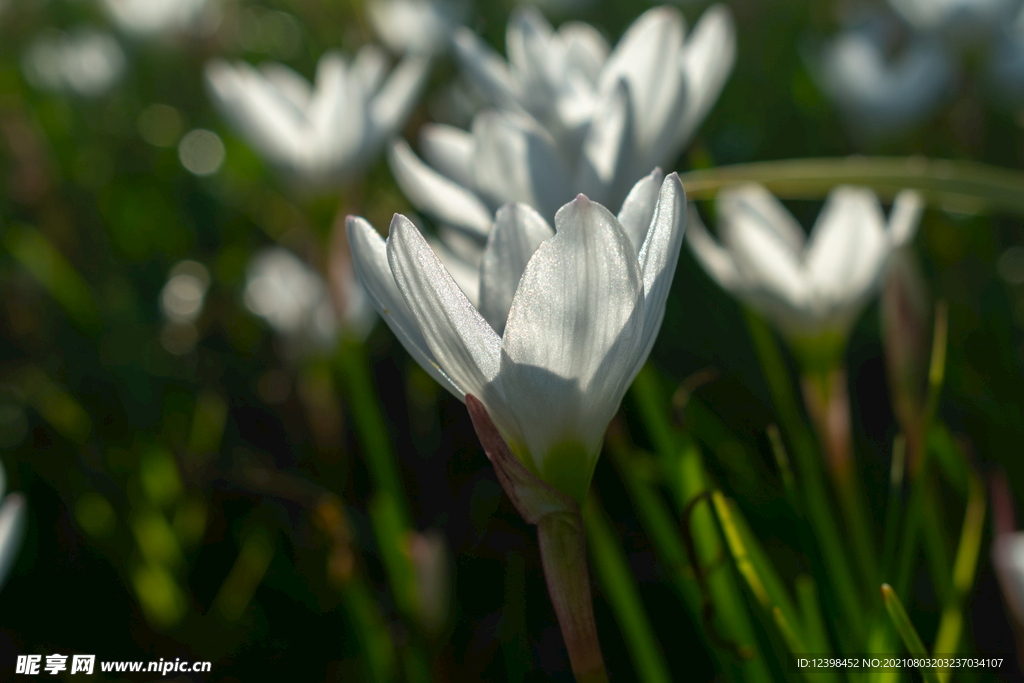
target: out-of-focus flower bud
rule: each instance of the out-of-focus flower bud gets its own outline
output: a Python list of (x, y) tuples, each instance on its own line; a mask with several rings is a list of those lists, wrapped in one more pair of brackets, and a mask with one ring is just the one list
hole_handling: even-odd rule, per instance
[(892, 405), (901, 429), (907, 439), (912, 468), (923, 444), (922, 421), (925, 412), (929, 353), (931, 307), (926, 284), (914, 254), (908, 247), (893, 252), (891, 265), (881, 298), (881, 326)]

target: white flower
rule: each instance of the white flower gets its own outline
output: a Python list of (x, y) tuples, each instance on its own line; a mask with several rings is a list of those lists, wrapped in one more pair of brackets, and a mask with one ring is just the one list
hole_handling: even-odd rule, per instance
[[(248, 267), (243, 301), (249, 310), (265, 319), (273, 329), (295, 345), (319, 347), (328, 347), (335, 339), (340, 323), (332, 303), (327, 285), (321, 276), (288, 250), (278, 247), (273, 247), (258, 253)], [(372, 324), (372, 311), (361, 287), (353, 281), (346, 291), (346, 309), (340, 324), (362, 337)]]
[(823, 355), (842, 350), (850, 328), (868, 300), (879, 291), (892, 252), (914, 237), (923, 202), (916, 192), (904, 191), (897, 196), (887, 227), (877, 196), (865, 188), (842, 186), (832, 190), (809, 237), (782, 204), (762, 186), (750, 184), (721, 191), (717, 201), (721, 246), (714, 241), (693, 211), (687, 238), (696, 256), (713, 280), (770, 319), (798, 351), (824, 351), (800, 347), (831, 342)]
[(80, 28), (68, 34), (55, 31), (45, 33), (35, 38), (22, 55), (22, 67), (27, 80), (35, 87), (56, 92), (66, 92), (85, 97), (97, 97), (109, 91), (122, 77), (126, 64), (125, 55), (117, 42), (111, 35), (86, 28)]
[(909, 43), (895, 59), (887, 60), (878, 36), (867, 30), (852, 29), (842, 33), (826, 45), (817, 63), (811, 63), (811, 71), (824, 91), (839, 107), (852, 128), (866, 137), (877, 137), (895, 133), (915, 125), (932, 113), (951, 89), (955, 67), (950, 55), (939, 41), (923, 36), (912, 36)]
[(434, 53), (446, 49), (456, 28), (462, 24), (466, 11), (466, 3), (446, 0), (372, 0), (366, 7), (369, 20), (380, 39), (392, 52), (399, 53), (409, 52)]
[(1021, 6), (1021, 0), (889, 0), (889, 4), (915, 28), (922, 31), (932, 31), (941, 30), (957, 34), (982, 34), (1010, 20)]
[(510, 201), (529, 203), (549, 221), (558, 207), (580, 192), (608, 206), (619, 206), (631, 186), (654, 167), (672, 163), (716, 99), (734, 60), (735, 42), (731, 17), (725, 7), (717, 6), (707, 11), (686, 41), (682, 16), (672, 7), (650, 9), (632, 24), (611, 55), (601, 35), (590, 25), (570, 21), (555, 32), (535, 9), (520, 10), (510, 20), (507, 38), (509, 65), (465, 28), (458, 31), (454, 41), (464, 70), (500, 111), (484, 111), (475, 118), (470, 132), (443, 125), (424, 126), (421, 149), (430, 166), (422, 162), (404, 142), (398, 141), (390, 151), (391, 169), (413, 205), (443, 222), (482, 235), (488, 234), (494, 210)]
[(405, 216), (395, 215), (387, 242), (362, 218), (350, 217), (348, 231), (356, 270), (376, 308), (418, 363), (460, 400), (468, 394), (480, 400), (512, 451), (533, 473), (580, 503), (585, 498), (604, 432), (623, 395), (649, 353), (661, 323), (685, 225), (683, 189), (675, 173), (664, 179), (658, 170), (636, 184), (618, 217), (581, 195), (556, 212), (554, 232), (542, 216), (525, 204), (509, 204), (500, 210), (480, 266), (480, 306), (474, 308), (417, 229)]
[(139, 37), (146, 37), (165, 32), (180, 31), (197, 26), (210, 4), (210, 0), (102, 0), (103, 7), (112, 20), (126, 33)]
[(232, 65), (222, 60), (213, 60), (206, 67), (207, 79), (214, 101), (258, 153), (292, 180), (315, 186), (323, 186), (361, 171), (378, 152), (384, 141), (395, 133), (411, 112), (428, 73), (427, 58), (412, 56), (404, 58), (385, 80), (386, 60), (379, 48), (364, 46), (351, 63), (337, 53), (329, 52), (320, 59), (314, 87), (289, 68), (277, 63), (266, 63), (258, 69), (244, 62)]
[(4, 496), (6, 481), (4, 469), (0, 466), (0, 524), (0, 586), (3, 585), (18, 553), (24, 533), (26, 499), (22, 493), (11, 493)]

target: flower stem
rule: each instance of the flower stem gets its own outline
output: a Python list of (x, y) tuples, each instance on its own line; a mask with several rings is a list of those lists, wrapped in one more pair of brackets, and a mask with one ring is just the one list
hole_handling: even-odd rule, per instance
[(585, 537), (582, 519), (578, 513), (560, 512), (546, 515), (537, 523), (540, 551), (549, 592), (566, 645), (577, 683), (604, 683), (608, 680), (597, 634), (593, 611), (589, 577), (586, 558)]
[(858, 593), (848, 559), (828, 497), (821, 462), (811, 434), (801, 415), (793, 387), (780, 350), (766, 323), (754, 313), (747, 311), (745, 315), (752, 340), (781, 423), (789, 440), (801, 486), (806, 517), (814, 533), (826, 572), (819, 580), (819, 585), (832, 587), (845, 626), (842, 630), (851, 643), (861, 643), (866, 632), (864, 601)]
[(585, 532), (579, 506), (575, 499), (550, 485), (528, 469), (512, 452), (491, 419), (484, 405), (474, 396), (466, 394), (466, 405), (479, 440), (498, 477), (503, 488), (525, 521), (538, 527), (538, 541), (547, 584), (567, 649), (574, 674), (578, 683), (607, 683), (607, 677), (595, 625), (586, 556)]
[(858, 479), (853, 455), (849, 401), (845, 368), (837, 367), (820, 374), (804, 375), (802, 383), (805, 403), (819, 436), (828, 466), (828, 470), (839, 497), (839, 501), (860, 569), (869, 587), (877, 582), (876, 554), (871, 540), (870, 525)]
[(634, 665), (640, 683), (668, 683), (671, 678), (660, 644), (645, 611), (636, 581), (611, 522), (596, 495), (592, 494), (583, 512), (585, 525), (596, 575), (602, 590), (612, 608)]

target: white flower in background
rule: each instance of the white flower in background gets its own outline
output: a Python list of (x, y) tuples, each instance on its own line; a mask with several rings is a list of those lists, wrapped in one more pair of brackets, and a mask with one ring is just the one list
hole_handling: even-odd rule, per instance
[(381, 41), (394, 53), (434, 53), (446, 50), (455, 29), (463, 23), (467, 8), (465, 2), (446, 0), (371, 0), (366, 7), (369, 20)]
[(4, 495), (6, 487), (6, 477), (2, 465), (0, 465), (0, 587), (4, 584), (20, 548), (24, 533), (26, 500), (24, 495), (16, 492)]
[(934, 38), (914, 35), (901, 53), (891, 60), (886, 57), (882, 36), (868, 27), (844, 31), (827, 44), (817, 60), (808, 60), (819, 86), (837, 105), (854, 131), (865, 137), (881, 137), (899, 132), (915, 125), (931, 114), (951, 90), (955, 72), (954, 62), (944, 46)]
[(458, 399), (471, 395), (481, 401), (507, 444), (529, 470), (580, 503), (585, 497), (606, 426), (619, 406), (622, 396), (648, 356), (660, 326), (685, 227), (685, 198), (678, 176), (655, 172), (638, 182), (617, 217), (582, 194), (556, 212), (553, 231), (544, 217), (525, 204), (509, 204), (500, 210), (482, 259), (480, 303), (476, 308), (463, 293), (411, 221), (396, 214), (387, 242), (363, 219), (350, 216), (348, 230), (355, 268), (377, 310), (420, 365)]
[(347, 306), (343, 319), (339, 321), (331, 300), (327, 284), (322, 277), (291, 252), (278, 246), (258, 252), (248, 267), (244, 292), (244, 303), (251, 312), (263, 318), (281, 336), (298, 345), (324, 348), (333, 344), (340, 324), (362, 337), (372, 325), (372, 310), (361, 287), (354, 283), (348, 289), (346, 298)]
[(848, 332), (866, 303), (879, 292), (893, 251), (909, 243), (916, 230), (924, 202), (916, 192), (904, 191), (897, 196), (887, 225), (878, 199), (869, 189), (846, 186), (837, 187), (830, 194), (808, 238), (785, 207), (762, 186), (751, 184), (723, 190), (716, 201), (721, 245), (712, 238), (693, 211), (687, 236), (690, 246), (708, 274), (724, 288), (771, 320), (798, 353), (805, 350), (826, 356), (842, 351)]
[(136, 37), (146, 37), (167, 32), (182, 31), (199, 26), (210, 5), (215, 4), (208, 0), (102, 0), (103, 8), (121, 30)]
[(58, 31), (48, 31), (36, 37), (22, 55), (22, 68), (26, 78), (34, 87), (55, 92), (64, 92), (86, 97), (97, 97), (109, 91), (122, 77), (126, 64), (125, 55), (118, 43), (111, 35), (86, 28), (80, 28), (66, 34)]
[[(518, 121), (520, 139), (498, 144), (532, 150), (538, 143), (549, 147), (576, 180), (577, 190), (608, 204), (618, 205), (632, 184), (652, 168), (672, 163), (716, 100), (732, 66), (735, 54), (735, 32), (731, 16), (725, 6), (717, 5), (707, 10), (687, 37), (683, 16), (675, 8), (663, 6), (646, 11), (627, 29), (613, 52), (595, 28), (582, 22), (567, 22), (556, 31), (534, 8), (517, 10), (509, 20), (506, 39), (508, 63), (465, 27), (455, 34), (455, 47), (462, 69), (494, 106), (537, 122)], [(448, 153), (443, 174), (471, 144), (489, 144), (458, 130), (445, 132), (456, 148)], [(516, 196), (500, 197), (498, 203), (527, 200)], [(557, 198), (556, 207), (573, 196), (572, 191)]]
[(889, 0), (889, 5), (915, 28), (921, 31), (944, 31), (955, 34), (968, 34), (981, 35), (1011, 20), (1021, 5), (1021, 0)]
[(293, 181), (315, 186), (324, 186), (358, 173), (373, 159), (385, 141), (401, 127), (414, 106), (428, 74), (428, 59), (420, 56), (407, 56), (387, 75), (386, 57), (378, 47), (363, 46), (351, 63), (335, 52), (326, 53), (319, 61), (314, 86), (288, 67), (275, 63), (265, 63), (259, 69), (244, 62), (230, 63), (216, 59), (207, 65), (206, 76), (214, 102), (259, 154)]

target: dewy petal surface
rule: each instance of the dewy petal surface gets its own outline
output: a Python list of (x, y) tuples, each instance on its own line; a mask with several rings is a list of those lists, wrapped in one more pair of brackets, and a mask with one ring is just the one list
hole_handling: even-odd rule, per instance
[(396, 214), (391, 225), (387, 246), (388, 259), (396, 282), (420, 328), (435, 359), (461, 390), (461, 394), (470, 393), (481, 398), (488, 407), (493, 407), (493, 390), (490, 385), (498, 374), (500, 359), (501, 340), (451, 277), (417, 228), (406, 217)]
[(452, 382), (436, 361), (420, 329), (419, 324), (409, 308), (396, 283), (389, 264), (384, 240), (368, 222), (361, 218), (350, 216), (347, 220), (347, 230), (353, 266), (359, 279), (375, 307), (409, 353), (435, 380), (454, 395), (464, 397), (464, 392)]
[(656, 168), (653, 172), (636, 183), (627, 196), (618, 215), (618, 219), (629, 237), (638, 255), (643, 245), (652, 221), (664, 178), (664, 174), (661, 170)]
[(480, 311), (498, 335), (503, 334), (512, 301), (528, 262), (542, 242), (555, 233), (541, 215), (528, 205), (519, 203), (512, 203), (504, 206), (497, 212), (494, 226), (484, 252), (480, 272)]
[(527, 266), (512, 303), (503, 338), (500, 383), (508, 405), (513, 408), (520, 433), (511, 436), (527, 448), (542, 477), (551, 483), (556, 465), (546, 461), (546, 456), (568, 445), (581, 446), (588, 460), (577, 464), (592, 468), (607, 424), (616, 411), (627, 386), (642, 333), (643, 293), (641, 274), (634, 250), (622, 227), (609, 211), (581, 196), (557, 212), (555, 236), (542, 243)]
[(410, 201), (419, 209), (445, 222), (482, 236), (487, 235), (491, 228), (492, 220), (491, 212), (476, 196), (457, 183), (439, 174), (419, 159), (404, 140), (398, 139), (388, 148), (388, 159), (396, 181)]
[(642, 335), (640, 343), (641, 352), (629, 381), (637, 374), (654, 344), (664, 316), (665, 306), (675, 271), (686, 225), (686, 205), (684, 189), (676, 173), (671, 173), (662, 183), (650, 226), (639, 254), (639, 261), (644, 292), (644, 315)]

